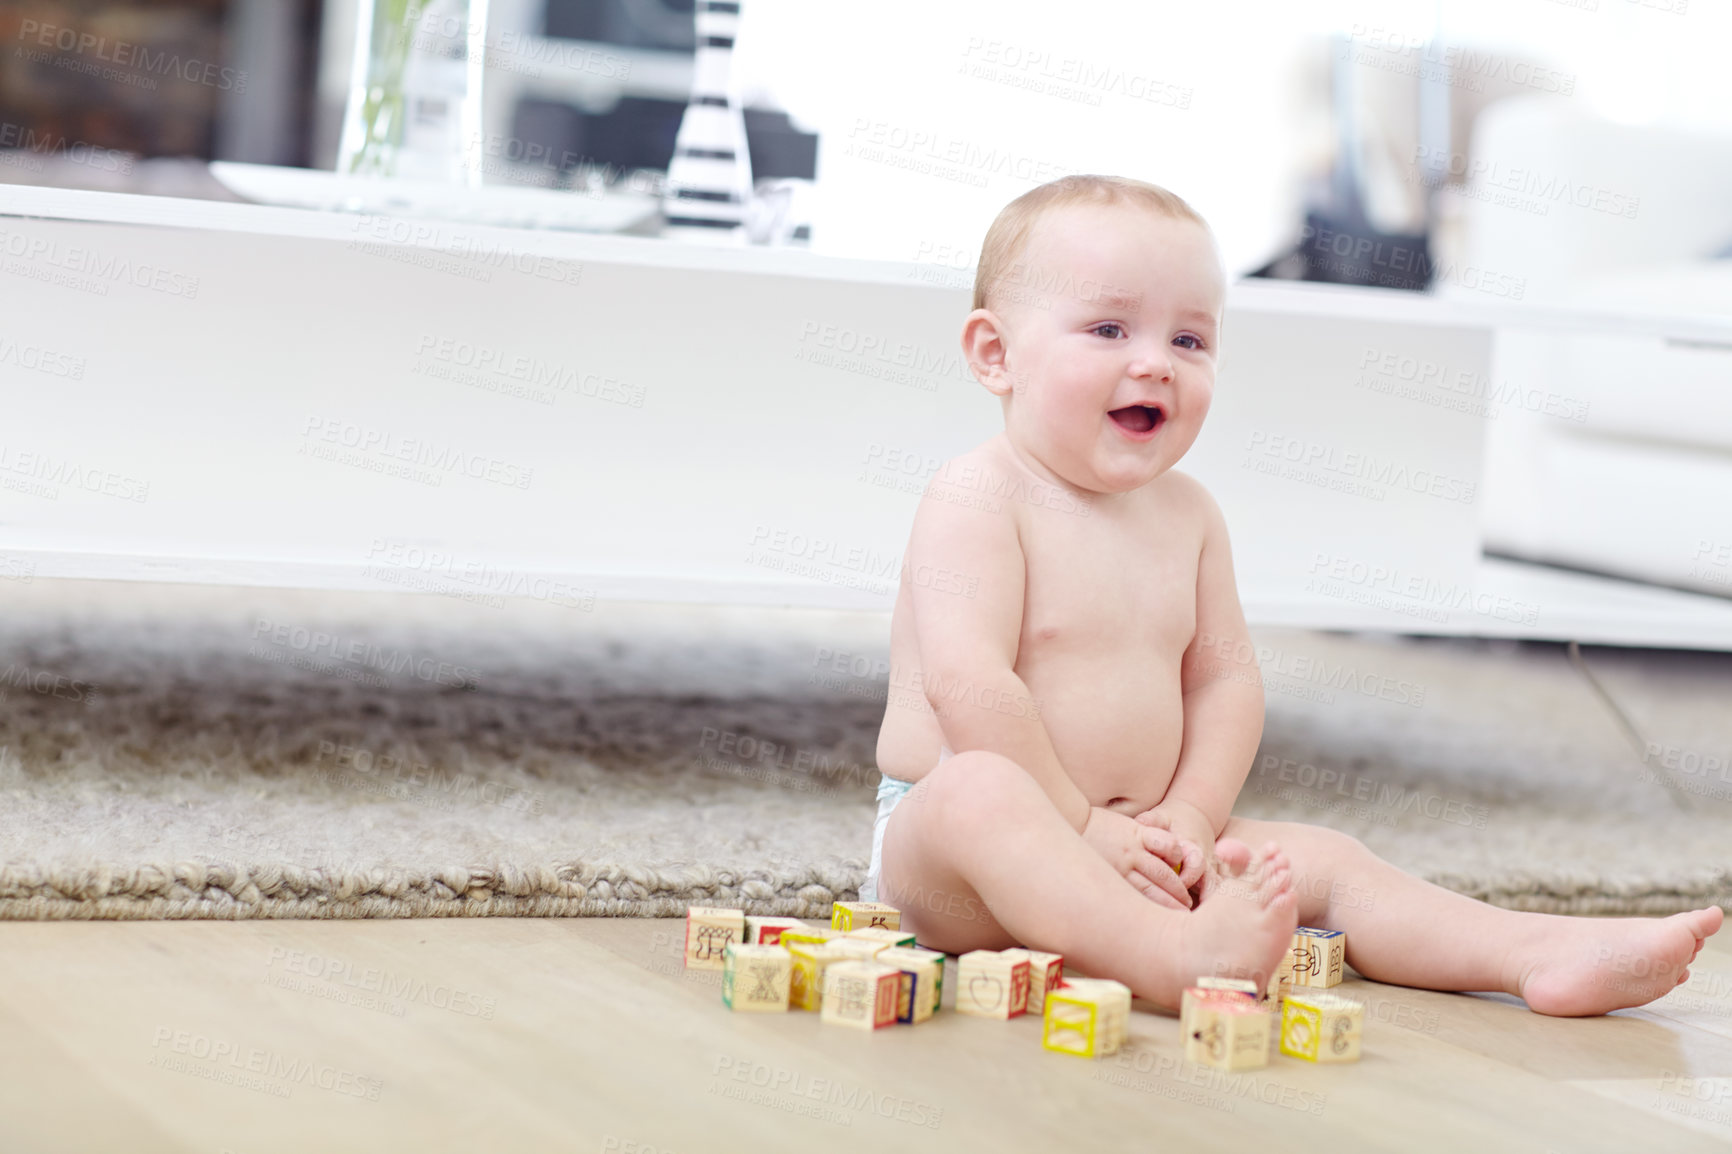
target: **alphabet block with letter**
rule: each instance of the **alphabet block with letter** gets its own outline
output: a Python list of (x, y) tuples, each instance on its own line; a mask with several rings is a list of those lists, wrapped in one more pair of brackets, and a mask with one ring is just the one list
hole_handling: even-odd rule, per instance
[(1059, 988), (1047, 992), (1044, 1001), (1042, 1048), (1057, 1052), (1086, 1057), (1106, 1056), (1117, 1052), (1124, 1043), (1131, 1007), (1131, 992), (1127, 986), (1113, 980), (1072, 978)]
[(898, 998), (902, 975), (898, 968), (867, 961), (842, 961), (829, 966), (825, 972), (821, 1016), (823, 1022), (871, 1030), (894, 1024), (897, 1019)]
[(685, 950), (685, 967), (691, 969), (724, 970), (724, 950), (729, 943), (743, 943), (745, 938), (745, 916), (742, 910), (712, 907), (692, 906), (688, 910)]
[[(1181, 998), (1180, 1020), (1182, 1036), (1190, 1037), (1192, 1013), (1197, 1003), (1208, 1000), (1241, 1000), (1255, 1004), (1259, 1003), (1256, 984), (1248, 981), (1242, 982), (1232, 979), (1205, 978), (1197, 979), (1197, 984), (1183, 991)], [(1229, 986), (1218, 983), (1235, 983)]]
[(789, 1008), (792, 962), (790, 953), (779, 945), (758, 945), (730, 943), (725, 947), (722, 989), (723, 1003), (736, 1012), (786, 1012)]
[(878, 942), (887, 947), (904, 948), (914, 948), (917, 940), (912, 932), (878, 927), (870, 927), (865, 929), (854, 930), (846, 933), (845, 937)]
[(1317, 1063), (1350, 1062), (1360, 1060), (1365, 1008), (1362, 1003), (1337, 995), (1294, 990), (1286, 996), (1282, 1009), (1279, 1050), (1282, 1054)]
[(1064, 983), (1062, 955), (1016, 948), (1005, 950), (1004, 954), (1027, 960), (1031, 968), (1027, 1011), (1034, 1014), (1044, 1014), (1044, 996), (1052, 990), (1060, 988)]
[[(956, 1006), (958, 1012), (972, 1015), (1005, 1019), (1021, 1015), (1027, 1011), (1031, 966), (1027, 958), (1007, 951), (976, 950), (961, 955), (958, 960), (958, 987)], [(1027, 951), (1013, 951), (1019, 955)]]
[(761, 917), (747, 916), (745, 920), (745, 943), (752, 945), (776, 945), (780, 943), (782, 934), (791, 930), (804, 930), (808, 928), (803, 921), (790, 917)]
[(1300, 927), (1295, 932), (1284, 966), (1283, 989), (1293, 987), (1326, 988), (1335, 986), (1343, 980), (1345, 959), (1345, 937), (1342, 931)]
[(879, 963), (897, 968), (902, 975), (898, 1001), (898, 1020), (909, 1025), (928, 1020), (940, 1008), (945, 954), (924, 949), (892, 947), (881, 951), (875, 960)]
[(1185, 1060), (1216, 1069), (1230, 1071), (1262, 1068), (1268, 1064), (1273, 1015), (1253, 998), (1234, 990), (1197, 991), (1201, 996), (1193, 1001), (1185, 1036)]
[(900, 912), (896, 907), (882, 903), (864, 902), (834, 902), (832, 908), (831, 927), (845, 933), (856, 930), (875, 927), (895, 930), (900, 928)]

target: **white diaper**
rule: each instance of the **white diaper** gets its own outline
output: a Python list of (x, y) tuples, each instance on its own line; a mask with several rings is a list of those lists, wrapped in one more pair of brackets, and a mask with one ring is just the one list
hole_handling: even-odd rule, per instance
[[(879, 901), (878, 890), (882, 864), (882, 845), (885, 831), (890, 815), (915, 784), (883, 774), (876, 796), (879, 804), (874, 826), (870, 861), (867, 877), (860, 886), (859, 897), (861, 901)], [(938, 764), (955, 755), (942, 742)]]

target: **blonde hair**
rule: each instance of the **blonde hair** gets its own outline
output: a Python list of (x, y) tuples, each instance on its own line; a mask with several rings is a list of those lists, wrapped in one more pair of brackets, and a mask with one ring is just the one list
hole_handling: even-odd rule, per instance
[(1160, 186), (1126, 177), (1085, 174), (1076, 174), (1059, 178), (1024, 193), (1002, 209), (986, 233), (976, 271), (972, 308), (986, 308), (988, 297), (999, 282), (1012, 275), (1036, 224), (1047, 214), (1064, 207), (1089, 204), (1108, 205), (1127, 204), (1169, 218), (1191, 221), (1207, 230), (1207, 222), (1182, 198)]

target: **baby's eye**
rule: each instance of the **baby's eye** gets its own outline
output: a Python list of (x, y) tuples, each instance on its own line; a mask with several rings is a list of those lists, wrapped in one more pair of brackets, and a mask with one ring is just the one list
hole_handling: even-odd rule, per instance
[(1174, 341), (1189, 341), (1193, 343), (1180, 346), (1188, 349), (1199, 350), (1204, 347), (1202, 340), (1193, 334), (1186, 333), (1178, 336)]
[(1097, 326), (1093, 331), (1098, 334), (1109, 335), (1111, 334), (1105, 334), (1105, 330), (1113, 330), (1117, 333), (1123, 333), (1122, 326), (1114, 322), (1110, 322)]

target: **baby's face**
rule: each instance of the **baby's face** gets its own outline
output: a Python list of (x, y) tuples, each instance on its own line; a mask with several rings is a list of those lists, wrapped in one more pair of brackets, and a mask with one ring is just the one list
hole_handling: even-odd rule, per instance
[(1211, 238), (1199, 225), (1126, 206), (1075, 206), (1053, 212), (1037, 224), (1016, 271), (995, 293), (990, 309), (1000, 320), (1002, 371), (989, 375), (988, 388), (1006, 398), (1006, 435), (1029, 462), (1084, 490), (1099, 493), (1125, 492), (1144, 485), (1175, 464), (1193, 444), (1212, 400), (1226, 279)]

